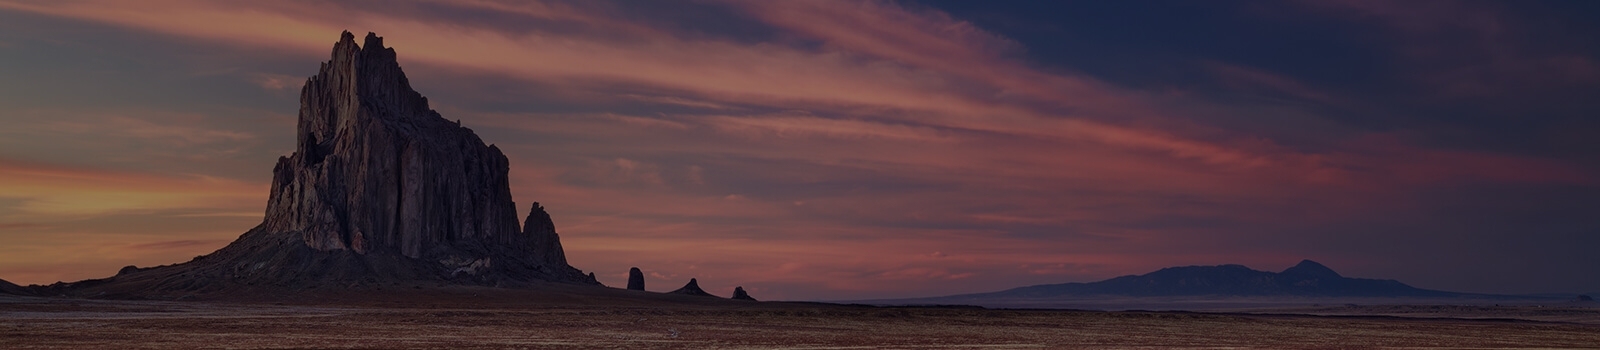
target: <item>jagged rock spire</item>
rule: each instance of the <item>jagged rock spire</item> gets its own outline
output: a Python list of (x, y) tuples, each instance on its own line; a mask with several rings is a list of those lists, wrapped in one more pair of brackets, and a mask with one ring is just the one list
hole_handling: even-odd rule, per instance
[[(428, 100), (412, 88), (398, 62), (395, 50), (384, 46), (383, 38), (369, 32), (359, 46), (350, 32), (343, 32), (317, 74), (309, 78), (302, 89), (295, 153), (280, 159), (275, 167), (270, 199), (263, 224), (251, 233), (276, 237), (294, 237), (314, 251), (403, 256), (414, 260), (408, 269), (438, 270), (451, 279), (464, 274), (489, 279), (529, 280), (534, 279), (598, 283), (567, 264), (554, 224), (544, 207), (535, 202), (524, 226), (520, 229), (508, 182), (509, 161), (497, 146), (485, 144), (472, 130), (445, 119), (429, 107)], [(395, 268), (393, 261), (376, 266), (373, 259), (366, 259), (368, 266), (361, 269), (380, 271)], [(401, 276), (427, 276), (429, 271), (411, 271)], [(444, 266), (419, 267), (414, 264), (440, 264)]]
[[(383, 47), (383, 39), (370, 32), (360, 47), (349, 32), (344, 32), (332, 51), (331, 57), (302, 89), (296, 153), (281, 159), (274, 171), (274, 184), (265, 225), (274, 230), (299, 232), (307, 245), (320, 250), (393, 251), (417, 259), (434, 246), (472, 240), (508, 243), (519, 233), (507, 178), (509, 162), (497, 147), (486, 145), (471, 130), (446, 120), (429, 108), (427, 100), (412, 89), (398, 63), (394, 49)], [(544, 227), (552, 236), (554, 227)], [(564, 257), (549, 261), (564, 263)]]

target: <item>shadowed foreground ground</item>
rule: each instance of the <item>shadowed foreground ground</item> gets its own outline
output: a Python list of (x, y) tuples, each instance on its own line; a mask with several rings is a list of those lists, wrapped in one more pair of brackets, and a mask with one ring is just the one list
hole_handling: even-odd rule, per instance
[(0, 348), (582, 348), (782, 348), (786, 349), (909, 348), (1218, 347), (1296, 348), (1401, 347), (1600, 347), (1600, 325), (1530, 321), (1128, 312), (990, 310), (957, 308), (875, 308), (819, 304), (733, 302), (654, 294), (634, 299), (621, 290), (602, 297), (527, 297), (477, 289), (457, 289), (423, 296), (366, 298), (359, 294), (325, 297), (285, 296), (275, 301), (125, 301), (0, 297)]

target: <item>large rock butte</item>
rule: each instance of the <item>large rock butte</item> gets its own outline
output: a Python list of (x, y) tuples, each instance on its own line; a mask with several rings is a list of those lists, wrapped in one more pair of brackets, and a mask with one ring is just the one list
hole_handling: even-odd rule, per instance
[(235, 285), (286, 287), (383, 283), (393, 281), (435, 281), (487, 285), (516, 285), (539, 281), (596, 284), (594, 278), (568, 265), (550, 215), (536, 202), (520, 228), (509, 188), (507, 158), (497, 146), (487, 145), (471, 130), (441, 117), (411, 85), (397, 62), (396, 52), (370, 32), (359, 46), (350, 32), (344, 32), (332, 50), (332, 56), (302, 88), (296, 152), (277, 160), (264, 221), (225, 248), (187, 263), (157, 268), (127, 269), (110, 279), (79, 282), (53, 288), (117, 285), (145, 291), (205, 291)]

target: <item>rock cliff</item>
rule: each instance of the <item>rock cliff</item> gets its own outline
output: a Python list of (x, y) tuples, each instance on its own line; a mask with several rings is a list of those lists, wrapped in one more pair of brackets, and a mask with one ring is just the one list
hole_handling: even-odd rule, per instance
[[(399, 66), (394, 49), (382, 47), (382, 39), (369, 33), (360, 47), (348, 31), (334, 47), (331, 58), (302, 88), (296, 152), (278, 160), (264, 226), (269, 231), (298, 232), (306, 245), (321, 251), (346, 250), (362, 253), (373, 251), (396, 251), (410, 258), (421, 258), (428, 248), (471, 240), (510, 244), (518, 234), (517, 219), (508, 184), (509, 162), (497, 147), (485, 145), (471, 130), (444, 119), (428, 107), (428, 100), (412, 89)], [(542, 225), (549, 221), (547, 215), (536, 223)]]

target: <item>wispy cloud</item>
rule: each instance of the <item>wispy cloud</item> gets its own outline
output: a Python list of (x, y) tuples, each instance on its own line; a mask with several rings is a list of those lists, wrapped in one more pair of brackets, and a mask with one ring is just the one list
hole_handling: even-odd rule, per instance
[[(1315, 119), (1327, 109), (1370, 109), (1355, 96), (1288, 74), (1238, 62), (1186, 61), (1230, 89), (1302, 102), (1278, 110), (1137, 89), (1031, 60), (1025, 44), (939, 10), (910, 3), (881, 1), (713, 2), (691, 4), (724, 10), (734, 31), (663, 22), (673, 13), (637, 14), (637, 4), (491, 1), (382, 3), (229, 3), (165, 0), (150, 2), (0, 2), (0, 10), (132, 29), (133, 37), (290, 58), (324, 57), (340, 30), (379, 32), (424, 94), (450, 119), (460, 119), (511, 156), (513, 193), (523, 205), (538, 200), (552, 211), (573, 263), (616, 285), (628, 266), (642, 266), (655, 278), (680, 283), (694, 276), (716, 291), (738, 284), (782, 298), (826, 298), (982, 291), (991, 287), (1108, 277), (1169, 264), (1294, 262), (1310, 249), (1281, 236), (1385, 212), (1409, 210), (1428, 199), (1426, 190), (1483, 184), (1593, 186), (1596, 174), (1561, 160), (1473, 149), (1430, 148), (1396, 130), (1348, 131), (1314, 147), (1290, 145), (1286, 135), (1207, 122), (1216, 114), (1266, 121), (1281, 111)], [(97, 145), (94, 152), (63, 153), (64, 164), (23, 160), (49, 156), (0, 158), (0, 194), (21, 199), (1, 222), (58, 223), (34, 218), (100, 217), (147, 211), (174, 220), (243, 222), (264, 202), (270, 158), (293, 148), (289, 136), (214, 114), (108, 113), (101, 107), (37, 113), (0, 144), (37, 146), (43, 133)], [(1308, 6), (1362, 16), (1424, 16), (1419, 22), (1393, 21), (1405, 30), (1432, 31), (1449, 17), (1396, 4), (1354, 2)], [(168, 254), (172, 263), (214, 242), (215, 231), (191, 230), (186, 234), (97, 249)], [(1576, 80), (1594, 76), (1594, 61), (1584, 55), (1511, 61), (1553, 67)], [(304, 77), (252, 72), (241, 76), (252, 93), (294, 91)], [(1468, 17), (1473, 35), (1493, 37), (1505, 30), (1488, 17)], [(132, 157), (134, 162), (98, 162), (85, 154)], [(187, 160), (143, 166), (160, 153)], [(224, 168), (261, 173), (260, 177), (218, 175)], [(47, 254), (49, 243), (37, 237), (30, 254)]]

